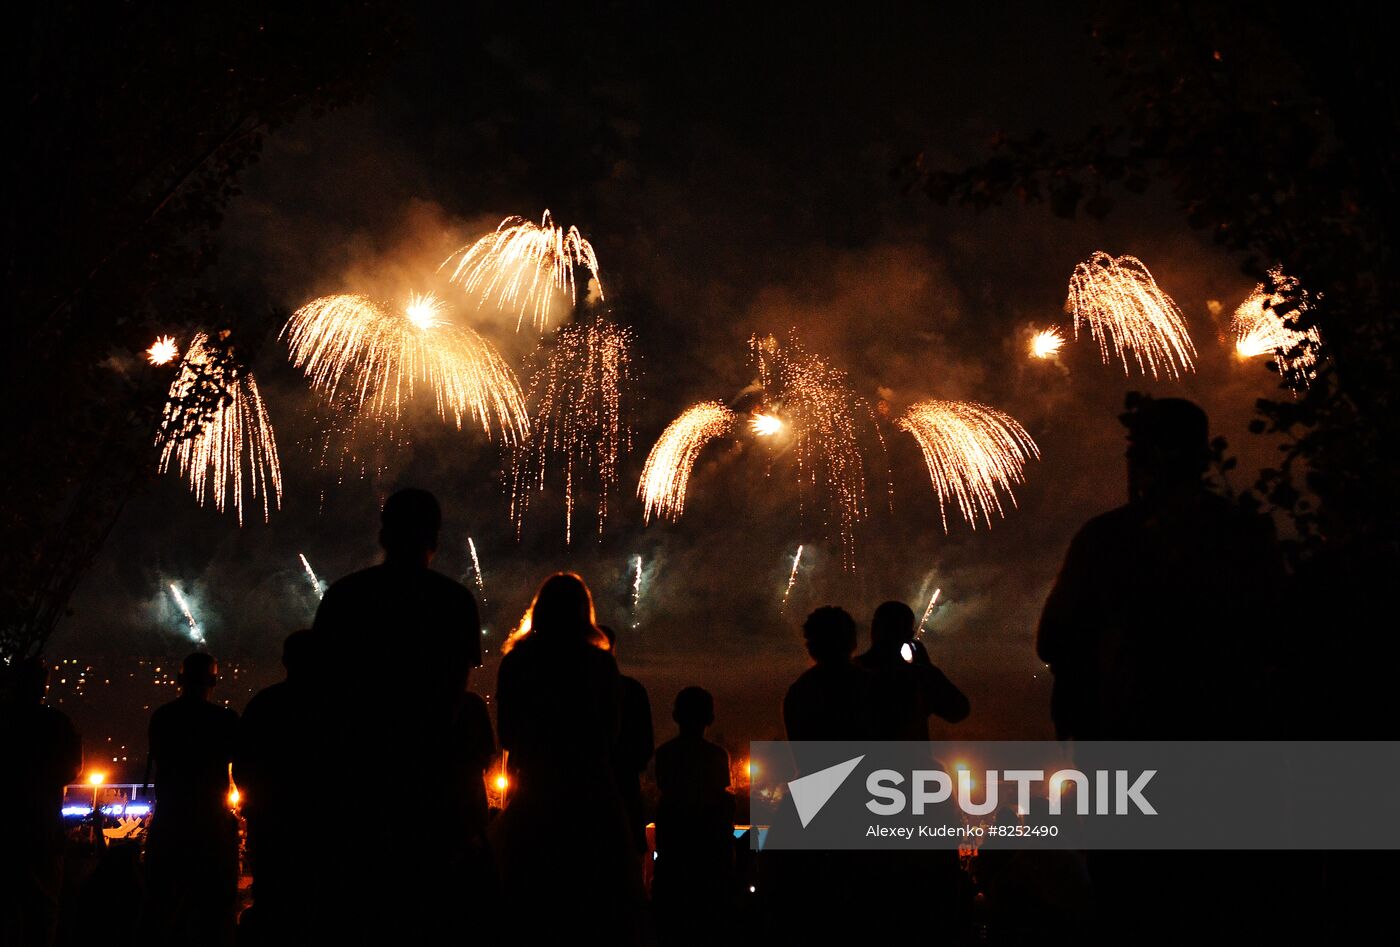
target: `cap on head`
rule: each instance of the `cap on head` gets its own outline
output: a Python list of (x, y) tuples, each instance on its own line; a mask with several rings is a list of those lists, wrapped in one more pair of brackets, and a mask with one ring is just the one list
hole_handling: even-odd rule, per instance
[(877, 607), (871, 622), (871, 638), (873, 643), (897, 646), (911, 640), (915, 632), (915, 616), (913, 610), (904, 602), (891, 600), (883, 603)]
[(381, 516), (380, 544), (389, 554), (415, 554), (436, 551), (442, 520), (441, 506), (431, 492), (415, 488), (405, 488), (394, 493), (385, 502)]
[(803, 631), (809, 653), (818, 662), (848, 659), (855, 649), (856, 641), (856, 628), (854, 620), (844, 609), (834, 606), (823, 606), (813, 611), (804, 622)]

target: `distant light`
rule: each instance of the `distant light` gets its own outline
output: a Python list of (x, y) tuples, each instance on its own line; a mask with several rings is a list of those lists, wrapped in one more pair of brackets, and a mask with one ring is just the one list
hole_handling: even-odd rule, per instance
[(504, 791), (509, 786), (509, 781), (507, 777), (504, 773), (500, 773), (496, 777), (494, 781), (495, 788), (500, 791)]
[(749, 888), (749, 892), (752, 893), (756, 893), (756, 886), (750, 884)]
[(900, 654), (904, 662), (909, 663), (913, 663), (913, 651), (910, 642), (906, 642), (901, 645)]
[(95, 771), (89, 774), (87, 781), (89, 785), (96, 786), (102, 785), (105, 781), (105, 773), (99, 771)]
[(241, 798), (241, 793), (235, 785), (230, 791), (227, 798), (229, 806), (235, 808), (240, 804)]

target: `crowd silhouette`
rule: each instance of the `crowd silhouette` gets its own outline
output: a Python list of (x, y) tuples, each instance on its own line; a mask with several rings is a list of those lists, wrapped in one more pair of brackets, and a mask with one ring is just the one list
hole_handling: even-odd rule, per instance
[[(443, 515), (431, 493), (407, 488), (388, 497), (382, 512), (383, 563), (337, 581), (325, 593), (312, 628), (291, 633), (282, 650), (286, 679), (256, 694), (240, 718), (211, 699), (219, 679), (216, 659), (198, 652), (182, 662), (179, 697), (151, 715), (149, 767), (157, 803), (146, 847), (132, 942), (159, 944), (363, 944), (563, 942), (709, 944), (750, 937), (776, 943), (896, 934), (953, 942), (1008, 942), (1139, 929), (1144, 911), (1170, 931), (1167, 914), (1195, 893), (1176, 873), (1184, 862), (1139, 852), (1085, 860), (1075, 853), (989, 853), (972, 881), (953, 852), (821, 853), (772, 858), (768, 917), (740, 936), (731, 927), (752, 900), (737, 857), (730, 754), (705, 736), (715, 719), (714, 698), (700, 686), (685, 687), (673, 699), (674, 736), (657, 748), (646, 688), (618, 670), (618, 634), (599, 622), (590, 590), (577, 574), (552, 574), (540, 585), (522, 625), (505, 643), (494, 691), (494, 717), (467, 685), (483, 654), (477, 605), (469, 589), (431, 569)], [(1127, 416), (1129, 503), (1088, 523), (1073, 541), (1038, 628), (1037, 650), (1054, 672), (1052, 719), (1062, 739), (1186, 739), (1269, 736), (1273, 656), (1264, 643), (1284, 574), (1268, 526), (1212, 493), (1202, 481), (1209, 453), (1206, 415), (1188, 401), (1145, 401)], [(801, 626), (812, 665), (788, 687), (781, 710), (788, 740), (928, 740), (931, 717), (956, 725), (970, 714), (968, 697), (931, 661), (910, 606), (891, 600), (874, 610), (867, 650), (857, 655), (857, 622), (839, 606), (818, 607)], [(3, 943), (51, 944), (85, 928), (60, 924), (63, 844), (58, 801), (81, 767), (80, 740), (65, 716), (43, 704), (44, 664), (28, 661), (6, 669), (0, 731), (10, 775), (0, 781), (0, 805), (14, 827), (4, 835)], [(341, 772), (366, 760), (386, 775), (380, 794), (393, 808), (336, 789)], [(252, 902), (240, 915), (238, 829), (227, 802), (231, 775), (243, 795)], [(649, 806), (640, 780), (653, 765), (657, 798)], [(487, 779), (501, 787), (500, 808), (488, 806)], [(990, 918), (977, 936), (971, 921), (977, 904)]]

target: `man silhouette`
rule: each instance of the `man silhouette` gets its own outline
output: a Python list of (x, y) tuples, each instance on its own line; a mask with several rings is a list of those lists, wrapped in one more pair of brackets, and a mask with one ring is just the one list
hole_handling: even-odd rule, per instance
[(236, 741), (237, 715), (210, 700), (219, 678), (216, 660), (206, 653), (193, 653), (184, 660), (178, 678), (180, 697), (154, 711), (149, 727), (149, 766), (155, 769), (155, 802), (147, 848), (148, 907), (145, 921), (149, 940), (158, 944), (230, 944), (233, 938), (238, 876), (237, 824), (228, 806), (230, 768)]
[(1128, 429), (1128, 504), (1090, 520), (1073, 540), (1041, 618), (1036, 649), (1055, 677), (1051, 713), (1061, 739), (1220, 739), (1258, 735), (1252, 727), (1263, 715), (1259, 706), (1261, 678), (1283, 573), (1267, 519), (1249, 516), (1207, 488), (1202, 479), (1209, 461), (1208, 420), (1203, 410), (1185, 399), (1144, 400), (1121, 418)]
[(6, 813), (7, 828), (0, 836), (0, 943), (29, 946), (51, 944), (56, 931), (63, 871), (63, 830), (61, 813), (63, 787), (80, 773), (82, 761), (81, 741), (67, 715), (43, 704), (47, 683), (47, 670), (41, 659), (33, 658), (5, 668), (0, 693), (0, 751), (6, 763), (7, 774), (0, 782), (0, 812)]
[[(654, 750), (654, 730), (649, 698), (645, 687), (636, 679), (624, 674), (619, 674), (621, 716), (617, 744), (614, 751), (614, 765), (615, 775), (639, 856), (647, 851), (647, 845), (640, 777), (650, 761)], [(617, 638), (615, 630), (608, 626), (599, 626), (615, 658), (617, 654)]]
[[(970, 710), (967, 698), (932, 662), (922, 644), (916, 637), (916, 620), (913, 610), (904, 602), (888, 601), (877, 607), (871, 625), (871, 648), (855, 659), (855, 663), (875, 675), (875, 722), (880, 740), (925, 740), (929, 738), (928, 721), (929, 715), (936, 715), (951, 723), (957, 723), (966, 718)], [(907, 645), (913, 661), (905, 662), (902, 651)]]
[(784, 698), (783, 718), (789, 741), (854, 741), (874, 738), (875, 730), (872, 702), (874, 680), (871, 674), (853, 663), (852, 657), (856, 644), (856, 626), (850, 615), (838, 606), (824, 606), (813, 611), (804, 622), (803, 629), (807, 650), (815, 663), (791, 685)]
[[(442, 516), (437, 500), (425, 490), (408, 488), (392, 494), (383, 506), (379, 539), (385, 561), (333, 583), (321, 601), (313, 627), (325, 667), (324, 699), (336, 708), (324, 746), (329, 770), (365, 762), (392, 779), (395, 796), (413, 805), (453, 789), (460, 773), (458, 722), (471, 669), (481, 662), (481, 631), (476, 602), (467, 587), (429, 568), (437, 549)], [(452, 883), (471, 843), (458, 828), (434, 834), (417, 818), (376, 819), (325, 846), (326, 871), (343, 878), (329, 887), (340, 894), (330, 912), (356, 936), (414, 942), (429, 939), (446, 919)], [(332, 801), (331, 824), (363, 822), (354, 800), (343, 794)], [(368, 902), (356, 893), (362, 885), (376, 891), (376, 900)], [(349, 868), (362, 855), (363, 877)]]

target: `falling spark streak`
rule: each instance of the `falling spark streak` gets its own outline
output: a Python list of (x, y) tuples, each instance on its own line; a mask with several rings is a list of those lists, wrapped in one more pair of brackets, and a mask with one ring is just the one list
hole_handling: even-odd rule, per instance
[(820, 504), (828, 526), (833, 526), (840, 535), (843, 569), (854, 570), (854, 527), (866, 514), (864, 465), (857, 436), (858, 414), (865, 413), (875, 425), (867, 404), (853, 393), (845, 375), (820, 358), (805, 352), (793, 338), (781, 345), (774, 336), (754, 337), (749, 341), (767, 402), (782, 405), (785, 424), (790, 431), (797, 465), (799, 496), (804, 506), (809, 502), (808, 493), (815, 487), (824, 498)]
[(1058, 354), (1066, 341), (1060, 330), (1053, 327), (1036, 332), (1031, 339), (1030, 350), (1032, 356), (1038, 359), (1049, 359)]
[(472, 565), (472, 569), (476, 584), (484, 602), (485, 600), (484, 580), (476, 548), (472, 538), (468, 536), (468, 545), (470, 557)]
[(1264, 283), (1258, 284), (1251, 295), (1237, 308), (1231, 321), (1231, 328), (1235, 335), (1237, 354), (1244, 360), (1272, 353), (1282, 375), (1292, 383), (1306, 386), (1313, 379), (1321, 339), (1317, 327), (1310, 326), (1300, 332), (1288, 323), (1311, 308), (1311, 303), (1306, 293), (1301, 290), (1297, 279), (1286, 275), (1277, 266), (1268, 273), (1274, 289), (1268, 292)]
[(193, 338), (170, 389), (156, 443), (161, 449), (157, 470), (165, 474), (174, 458), (201, 506), (211, 492), (216, 510), (223, 512), (230, 497), (239, 523), (243, 523), (246, 467), (248, 491), (254, 499), (261, 497), (265, 522), (270, 517), (270, 501), (280, 510), (282, 480), (275, 436), (253, 375), (234, 361), (229, 353), (210, 345), (207, 335), (201, 332)]
[(804, 548), (804, 545), (799, 544), (793, 557), (790, 575), (783, 596), (782, 604), (785, 607), (796, 580)]
[(1039, 458), (1039, 450), (1024, 428), (1008, 415), (979, 403), (931, 400), (917, 403), (895, 422), (897, 427), (913, 435), (920, 445), (940, 507), (944, 529), (948, 529), (947, 504), (956, 502), (966, 520), (975, 530), (979, 517), (991, 528), (993, 512), (1005, 516), (999, 494), (1004, 491), (1014, 507), (1013, 485), (1024, 482), (1024, 464), (1032, 457)]
[(1123, 363), (1125, 375), (1129, 374), (1129, 351), (1140, 370), (1157, 378), (1160, 372), (1176, 379), (1183, 371), (1194, 371), (1195, 348), (1191, 340), (1181, 311), (1170, 297), (1160, 289), (1143, 263), (1133, 256), (1114, 257), (1097, 250), (1089, 260), (1077, 265), (1071, 278), (1065, 308), (1073, 316), (1075, 338), (1079, 336), (1082, 321), (1099, 344), (1103, 363), (1110, 363), (1110, 348)]
[(674, 521), (683, 513), (688, 481), (700, 452), (709, 441), (728, 432), (736, 420), (735, 414), (718, 401), (699, 403), (688, 408), (665, 429), (648, 456), (638, 487), (638, 495), (644, 502), (644, 523), (648, 523), (653, 516)]
[(514, 373), (493, 346), (473, 330), (441, 321), (447, 305), (431, 295), (413, 295), (401, 312), (360, 295), (343, 294), (319, 298), (297, 310), (282, 330), (293, 366), (302, 369), (312, 386), (332, 404), (345, 404), (353, 413), (381, 426), (397, 423), (419, 386), (430, 389), (438, 415), (461, 428), (465, 417), (480, 425), (489, 440), (497, 427), (504, 443), (517, 443), (529, 430), (528, 411)]
[(641, 555), (634, 555), (633, 559), (634, 573), (632, 585), (632, 596), (631, 609), (633, 618), (632, 625), (634, 629), (638, 627), (638, 612), (642, 593), (643, 571), (643, 560)]
[(531, 431), (511, 457), (511, 514), (519, 536), (532, 494), (543, 491), (551, 465), (563, 471), (566, 543), (571, 543), (577, 488), (582, 477), (596, 475), (597, 533), (600, 539), (618, 482), (619, 456), (632, 450), (632, 433), (629, 416), (631, 403), (631, 331), (601, 317), (590, 322), (563, 326), (548, 360), (532, 381), (531, 394), (537, 405)]
[(918, 634), (922, 634), (932, 614), (941, 593), (941, 588), (936, 588), (919, 623), (918, 630)]
[(200, 627), (196, 621), (188, 604), (178, 587), (174, 583), (170, 583), (169, 588), (178, 606), (181, 610), (189, 625), (191, 640), (197, 644), (204, 645), (206, 640)]
[(322, 584), (304, 554), (299, 553), (299, 558), (305, 573), (318, 599), (322, 597), (324, 593)]
[(776, 435), (783, 430), (783, 420), (775, 415), (765, 413), (755, 412), (750, 420), (751, 431), (757, 436), (764, 437)]
[(159, 337), (154, 342), (146, 351), (149, 363), (155, 366), (163, 366), (168, 364), (178, 357), (178, 347), (174, 338), (168, 335)]
[(454, 265), (450, 280), (463, 286), (466, 293), (479, 296), (479, 306), (491, 301), (500, 309), (518, 311), (517, 332), (528, 315), (537, 329), (543, 331), (550, 323), (550, 309), (556, 295), (566, 296), (572, 308), (577, 298), (574, 271), (576, 267), (585, 267), (598, 287), (599, 299), (603, 298), (597, 258), (591, 245), (574, 226), (566, 230), (554, 223), (549, 210), (545, 210), (539, 225), (520, 217), (507, 217), (494, 231), (459, 251), (441, 265)]

